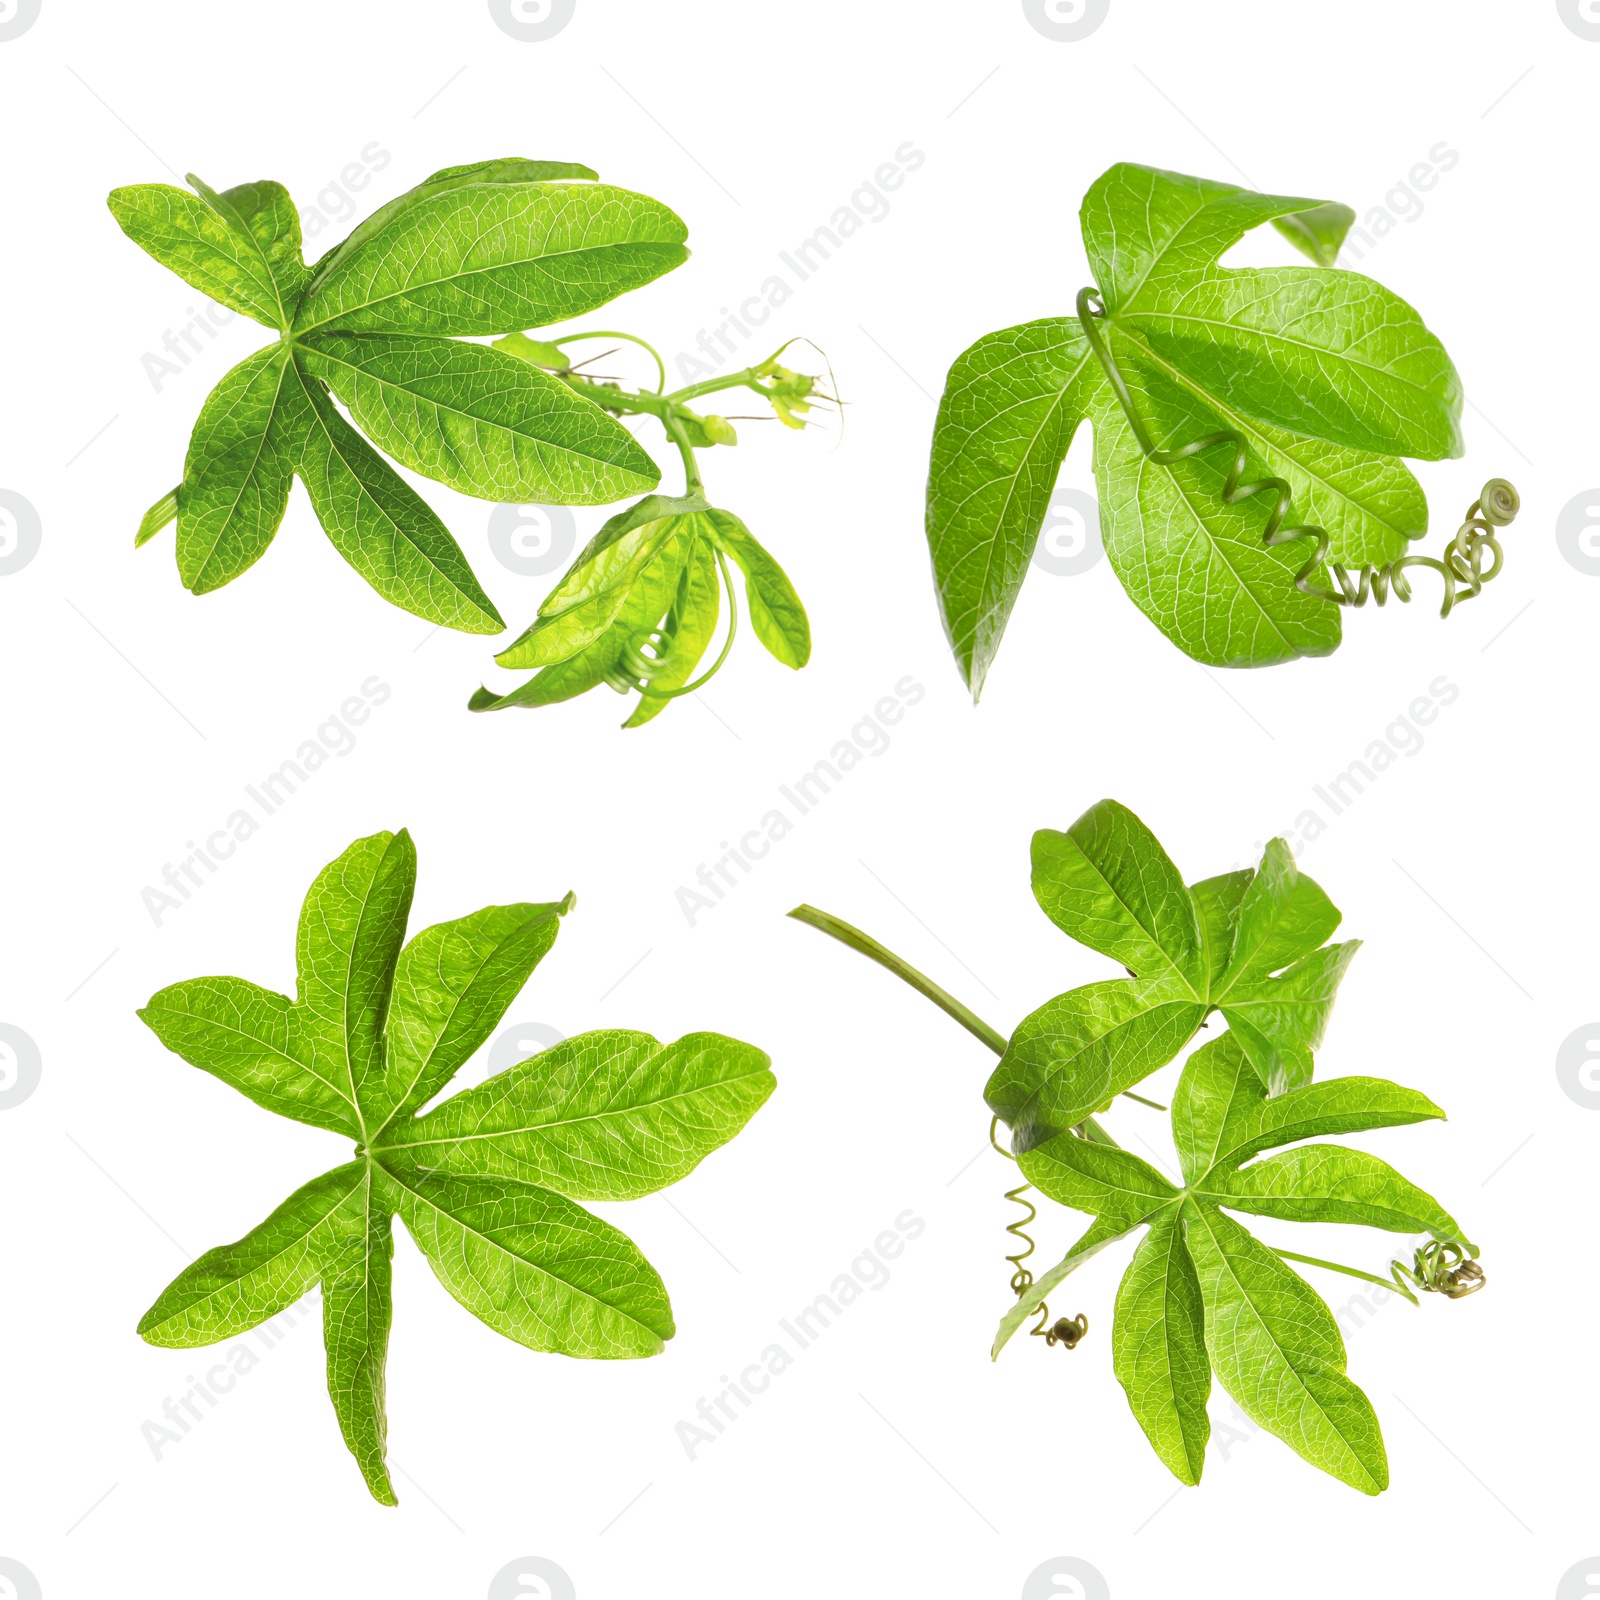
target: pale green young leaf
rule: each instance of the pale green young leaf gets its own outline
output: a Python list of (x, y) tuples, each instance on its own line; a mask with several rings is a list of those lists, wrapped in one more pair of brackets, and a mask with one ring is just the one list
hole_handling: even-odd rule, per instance
[(1206, 1014), (1204, 1005), (1161, 985), (1112, 980), (1084, 985), (1047, 1002), (1020, 1022), (984, 1091), (987, 1103), (1024, 1145), (1080, 1122), (1173, 1058), (1192, 1037)]
[(1059, 472), (1079, 424), (1088, 412), (1088, 395), (1106, 381), (1075, 318), (1049, 318), (986, 335), (957, 358), (948, 375), (935, 422), (926, 504), (926, 531), (942, 619), (961, 674), (977, 700), (1030, 563)]
[(372, 1495), (383, 1505), (398, 1503), (387, 1471), (386, 1356), (392, 1319), (391, 1262), (393, 1248), (391, 1214), (375, 1194), (370, 1168), (357, 1191), (360, 1208), (322, 1272), (322, 1301), (328, 1389), (345, 1443), (355, 1458)]
[(1389, 1485), (1388, 1465), (1378, 1421), (1366, 1396), (1345, 1374), (1345, 1350), (1335, 1320), (1322, 1299), (1279, 1258), (1215, 1208), (1190, 1201), (1185, 1207), (1186, 1239), (1204, 1297), (1204, 1332), (1212, 1367), (1222, 1385), (1253, 1421), (1285, 1442), (1311, 1464), (1367, 1494), (1377, 1494)]
[(301, 303), (294, 326), (301, 335), (322, 328), (459, 336), (492, 335), (548, 326), (583, 314), (662, 275), (687, 259), (685, 225), (669, 208), (647, 197), (601, 183), (469, 183), (444, 189), (398, 209), (354, 249), (336, 254), (317, 275)]
[(205, 1252), (172, 1281), (140, 1321), (137, 1331), (148, 1343), (169, 1348), (195, 1348), (240, 1335), (290, 1307), (315, 1285), (364, 1211), (365, 1163), (354, 1162), (323, 1174), (302, 1187), (240, 1241)]
[(717, 542), (744, 573), (747, 604), (752, 629), (767, 651), (785, 666), (798, 669), (807, 665), (811, 648), (810, 627), (803, 605), (783, 569), (737, 516), (725, 511), (712, 510), (702, 514)]
[(295, 347), (306, 370), (327, 383), (371, 441), (406, 467), (478, 498), (510, 503), (602, 505), (652, 488), (659, 478), (658, 468), (622, 424), (572, 387), (528, 364), (481, 345), (407, 334), (352, 334), (330, 331), (302, 338)]
[(631, 601), (660, 616), (670, 603), (690, 548), (697, 536), (698, 513), (659, 516), (635, 525), (572, 570), (540, 606), (540, 614), (525, 632), (495, 658), (498, 665), (511, 668), (547, 666), (567, 660), (603, 637)]
[(687, 1176), (705, 1156), (738, 1134), (775, 1088), (768, 1057), (757, 1048), (714, 1034), (692, 1034), (665, 1046), (646, 1033), (604, 1030), (575, 1036), (458, 1095), (424, 1117), (393, 1127), (385, 1144), (422, 1169), (508, 1177), (540, 1185), (577, 1200), (626, 1200), (652, 1193)]
[(1196, 907), (1179, 873), (1151, 831), (1128, 808), (1113, 800), (1102, 800), (1087, 811), (1064, 833), (1044, 828), (1034, 833), (1031, 850), (1033, 891), (1043, 911), (1068, 936), (1120, 962), (1141, 979), (1175, 981), (1191, 998), (1202, 999), (1206, 995), (1205, 962)]
[(398, 953), (387, 1019), (385, 1073), (382, 1087), (369, 1092), (369, 1117), (374, 1133), (408, 1117), (438, 1093), (487, 1038), (555, 940), (561, 917), (575, 904), (571, 895), (559, 902), (488, 907), (457, 920), (433, 925), (414, 936)]
[(209, 593), (231, 581), (263, 555), (283, 520), (307, 418), (299, 383), (292, 370), (286, 345), (269, 345), (232, 369), (208, 396), (193, 430), (178, 496), (176, 546), (179, 573), (186, 588), (197, 594)]
[(1194, 1485), (1200, 1482), (1210, 1427), (1206, 1410), (1211, 1374), (1205, 1344), (1203, 1299), (1195, 1268), (1186, 1247), (1177, 1209), (1163, 1214), (1152, 1226), (1135, 1253), (1117, 1293), (1112, 1341), (1113, 1367), (1135, 1417), (1159, 1458), (1183, 1484)]
[(194, 194), (166, 184), (145, 184), (118, 188), (108, 197), (109, 208), (124, 233), (154, 258), (208, 297), (273, 329), (285, 328), (278, 287), (253, 236)]
[(442, 521), (342, 418), (319, 382), (302, 374), (301, 387), (311, 413), (297, 467), (321, 523), (338, 552), (384, 599), (430, 622), (472, 633), (495, 633), (505, 624)]
[(627, 1236), (565, 1197), (535, 1185), (508, 1179), (419, 1171), (389, 1155), (382, 1166), (384, 1190), (444, 1287), (467, 1309), (494, 1330), (530, 1348), (589, 1358), (638, 1358), (658, 1354), (675, 1331), (665, 1286)]
[[(648, 723), (675, 702), (668, 692), (682, 688), (694, 678), (698, 667), (715, 635), (721, 607), (721, 582), (712, 546), (708, 538), (697, 539), (680, 576), (677, 592), (663, 626), (667, 647), (666, 665), (650, 679), (651, 693), (642, 695), (622, 727), (635, 728)], [(621, 628), (633, 608), (630, 597), (612, 631)], [(545, 669), (546, 674), (561, 669)]]

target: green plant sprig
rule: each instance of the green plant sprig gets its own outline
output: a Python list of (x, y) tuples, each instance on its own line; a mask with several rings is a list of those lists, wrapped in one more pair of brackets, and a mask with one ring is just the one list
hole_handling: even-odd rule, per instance
[[(1484, 1285), (1476, 1249), (1441, 1205), (1378, 1158), (1343, 1146), (1300, 1141), (1444, 1117), (1426, 1096), (1378, 1078), (1354, 1077), (1314, 1082), (1314, 1056), (1354, 944), (1325, 945), (1341, 918), (1319, 886), (1299, 872), (1283, 840), (1270, 842), (1258, 867), (1186, 885), (1150, 831), (1125, 806), (1102, 800), (1064, 833), (1042, 829), (1033, 840), (1033, 892), (1061, 931), (1126, 966), (1129, 978), (1092, 983), (1046, 1002), (1007, 1037), (859, 928), (805, 905), (789, 913), (882, 965), (934, 1002), (1001, 1058), (985, 1089), (994, 1148), (1019, 1165), (1024, 1181), (1005, 1195), (1029, 1213), (1006, 1229), (1023, 1247), (1007, 1256), (1015, 1302), (1001, 1319), (993, 1355), (1036, 1313), (1035, 1335), (1072, 1349), (1088, 1330), (1084, 1315), (1050, 1323), (1046, 1297), (1077, 1268), (1114, 1242), (1146, 1229), (1116, 1297), (1113, 1362), (1134, 1414), (1160, 1459), (1187, 1485), (1200, 1482), (1209, 1427), (1206, 1410), (1213, 1372), (1245, 1413), (1316, 1467), (1369, 1494), (1389, 1483), (1381, 1429), (1368, 1399), (1346, 1375), (1344, 1343), (1329, 1307), (1286, 1263), (1295, 1261), (1396, 1289), (1415, 1305), (1419, 1290), (1461, 1299)], [(1097, 1122), (1116, 1098), (1174, 1058), (1214, 1012), (1229, 1029), (1188, 1055), (1170, 1108), (1181, 1186), (1121, 1146)], [(1262, 1244), (1227, 1213), (1252, 1213), (1292, 1221), (1358, 1224), (1429, 1237), (1388, 1279), (1343, 1264)], [(1058, 1265), (1037, 1278), (1025, 1263), (1032, 1252), (1030, 1187), (1094, 1220)], [(1009, 1150), (993, 1136), (1002, 1122), (1010, 1131)]]
[[(781, 365), (792, 339), (760, 364), (664, 393), (665, 367), (654, 348), (636, 335), (584, 333), (540, 339), (518, 333), (496, 341), (494, 348), (539, 367), (609, 414), (653, 416), (680, 454), (685, 480), (683, 496), (651, 495), (607, 522), (545, 599), (533, 624), (495, 659), (501, 667), (541, 669), (521, 687), (500, 695), (481, 687), (468, 706), (475, 711), (547, 705), (570, 699), (601, 684), (639, 697), (623, 727), (641, 727), (677, 698), (699, 689), (719, 671), (731, 651), (738, 627), (738, 600), (729, 562), (741, 568), (751, 629), (773, 658), (796, 670), (808, 662), (812, 643), (805, 609), (785, 573), (739, 518), (706, 499), (697, 451), (739, 442), (732, 420), (692, 409), (688, 401), (741, 388), (762, 397), (785, 427), (803, 429), (814, 406), (838, 403), (816, 378)], [(564, 347), (578, 339), (622, 337), (650, 352), (660, 381), (657, 390), (631, 389), (583, 374)], [(724, 595), (728, 614), (722, 646), (707, 670), (695, 675), (716, 634)]]
[(676, 1329), (664, 1283), (632, 1241), (579, 1202), (631, 1200), (674, 1184), (743, 1128), (776, 1086), (766, 1054), (716, 1033), (694, 1033), (667, 1045), (640, 1031), (608, 1029), (576, 1035), (424, 1111), (489, 1036), (551, 946), (574, 901), (493, 906), (404, 938), (416, 876), (415, 848), (404, 830), (359, 839), (318, 875), (305, 900), (295, 949), (299, 991), (294, 999), (237, 978), (199, 978), (161, 989), (138, 1014), (167, 1048), (277, 1114), (354, 1139), (354, 1158), (303, 1185), (245, 1238), (202, 1255), (166, 1287), (138, 1326), (147, 1342), (172, 1349), (210, 1345), (260, 1325), (321, 1284), (328, 1387), (343, 1436), (376, 1500), (396, 1503), (386, 1463), (385, 1361), (391, 1320), (392, 1218), (398, 1214), (447, 1292), (492, 1329), (532, 1349), (586, 1358), (637, 1358), (659, 1354)]
[[(1083, 198), (1082, 235), (1095, 285), (1078, 293), (1075, 311), (984, 335), (953, 363), (934, 427), (925, 523), (943, 621), (959, 668), (977, 698), (1030, 563), (1064, 457), (1081, 422), (1091, 422), (1101, 530), (1108, 559), (1131, 599), (1189, 656), (1214, 666), (1257, 666), (1330, 653), (1341, 642), (1340, 608), (1412, 598), (1408, 569), (1428, 567), (1443, 581), (1442, 615), (1479, 592), (1503, 565), (1496, 533), (1517, 514), (1516, 490), (1493, 478), (1439, 558), (1405, 553), (1428, 530), (1428, 503), (1402, 457), (1431, 460), (1462, 455), (1460, 380), (1443, 346), (1408, 304), (1371, 280), (1333, 265), (1355, 213), (1340, 204), (1251, 192), (1231, 185), (1124, 163), (1105, 171)], [(1268, 222), (1314, 263), (1311, 268), (1227, 269), (1220, 258), (1250, 230)], [(1287, 526), (1293, 505), (1306, 520)]]
[[(696, 451), (738, 442), (730, 420), (694, 411), (688, 401), (735, 387), (756, 393), (788, 427), (806, 427), (808, 411), (834, 400), (815, 377), (768, 362), (668, 394), (661, 355), (636, 335), (603, 331), (538, 338), (525, 331), (557, 327), (657, 278), (687, 260), (685, 224), (661, 202), (604, 183), (585, 165), (513, 158), (444, 169), (372, 214), (312, 266), (303, 261), (298, 213), (282, 184), (257, 181), (218, 193), (191, 175), (192, 193), (164, 184), (118, 188), (108, 204), (128, 237), (200, 291), (278, 333), (278, 340), (235, 366), (208, 396), (192, 434), (182, 482), (144, 513), (134, 543), (141, 547), (174, 521), (180, 579), (196, 595), (226, 586), (261, 558), (280, 526), (297, 475), (334, 547), (384, 599), (436, 625), (489, 635), (506, 624), (443, 522), (384, 458), (482, 500), (593, 506), (644, 495), (603, 529), (501, 664), (552, 668), (512, 695), (476, 694), (472, 709), (553, 703), (603, 683), (644, 696), (627, 726), (638, 726), (707, 677), (689, 682), (716, 626), (719, 586), (733, 599), (728, 560), (743, 569), (753, 631), (784, 665), (804, 666), (811, 646), (804, 610), (782, 570), (738, 518), (705, 502)], [(561, 345), (595, 337), (621, 338), (651, 352), (658, 387), (634, 391), (584, 375)], [(678, 501), (654, 495), (661, 470), (620, 419), (653, 413), (683, 458), (687, 491)]]

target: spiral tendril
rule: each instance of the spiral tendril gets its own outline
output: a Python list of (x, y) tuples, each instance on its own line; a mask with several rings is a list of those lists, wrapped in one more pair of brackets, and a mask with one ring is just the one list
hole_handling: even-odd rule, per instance
[(1478, 1261), (1471, 1258), (1466, 1248), (1458, 1242), (1434, 1240), (1416, 1249), (1412, 1266), (1408, 1267), (1398, 1259), (1391, 1261), (1391, 1275), (1399, 1291), (1414, 1304), (1418, 1304), (1413, 1289), (1444, 1294), (1449, 1299), (1461, 1299), (1485, 1287), (1486, 1275)]
[(1263, 543), (1270, 548), (1305, 539), (1312, 542), (1311, 553), (1292, 580), (1302, 593), (1343, 606), (1361, 608), (1371, 599), (1381, 608), (1391, 593), (1403, 604), (1414, 597), (1406, 569), (1423, 566), (1440, 574), (1444, 590), (1440, 616), (1446, 618), (1457, 603), (1474, 597), (1500, 572), (1505, 559), (1494, 530), (1512, 523), (1520, 507), (1520, 498), (1513, 484), (1499, 478), (1489, 480), (1440, 557), (1405, 555), (1380, 567), (1368, 565), (1353, 570), (1336, 561), (1327, 563), (1337, 588), (1331, 589), (1313, 580), (1325, 561), (1332, 541), (1327, 531), (1312, 523), (1284, 527), (1291, 510), (1291, 489), (1285, 479), (1271, 475), (1245, 482), (1248, 448), (1242, 432), (1226, 428), (1195, 439), (1174, 450), (1159, 450), (1137, 411), (1127, 384), (1097, 324), (1106, 314), (1099, 292), (1091, 287), (1080, 290), (1076, 302), (1077, 317), (1145, 456), (1159, 466), (1167, 466), (1226, 445), (1234, 453), (1222, 493), (1223, 502), (1234, 506), (1263, 493), (1277, 497), (1263, 533)]
[(738, 625), (738, 605), (732, 577), (722, 550), (718, 547), (712, 547), (728, 605), (728, 626), (721, 650), (710, 667), (691, 682), (670, 690), (652, 688), (653, 680), (670, 664), (675, 646), (675, 634), (668, 628), (658, 628), (630, 641), (624, 648), (616, 664), (605, 674), (603, 681), (620, 695), (635, 692), (647, 698), (670, 699), (693, 693), (714, 677), (726, 661), (734, 643)]
[[(1023, 1196), (1032, 1185), (1025, 1183), (1005, 1192), (1006, 1199), (1027, 1210), (1028, 1215), (1014, 1220), (1004, 1229), (1024, 1247), (1019, 1251), (1004, 1258), (1013, 1268), (1009, 1286), (1019, 1299), (1034, 1283), (1034, 1273), (1024, 1264), (1036, 1247), (1026, 1229), (1037, 1216), (1037, 1208)], [(1053, 1325), (1049, 1324), (1049, 1311), (1046, 1302), (1039, 1305), (1039, 1320), (1030, 1331), (1030, 1335), (1043, 1337), (1050, 1348), (1060, 1343), (1070, 1350), (1074, 1348), (1088, 1332), (1088, 1320), (1081, 1311), (1075, 1318), (1060, 1317)], [(1009, 1160), (1015, 1161), (1015, 1157), (998, 1142), (995, 1135), (999, 1119), (992, 1117), (989, 1136), (992, 1147)]]

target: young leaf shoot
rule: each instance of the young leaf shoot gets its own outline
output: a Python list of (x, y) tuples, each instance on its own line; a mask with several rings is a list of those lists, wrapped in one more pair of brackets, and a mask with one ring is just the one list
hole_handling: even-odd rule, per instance
[[(738, 440), (731, 421), (692, 410), (689, 402), (727, 388), (754, 391), (787, 426), (804, 427), (811, 406), (832, 400), (816, 379), (780, 365), (781, 349), (761, 365), (667, 394), (585, 375), (562, 346), (596, 336), (650, 346), (628, 334), (527, 335), (586, 314), (686, 261), (685, 223), (657, 200), (603, 183), (584, 165), (511, 158), (444, 169), (381, 208), (310, 267), (302, 259), (299, 214), (282, 184), (255, 181), (218, 193), (191, 175), (193, 193), (160, 183), (116, 189), (108, 204), (127, 236), (201, 292), (275, 331), (279, 338), (229, 371), (206, 400), (192, 434), (182, 481), (144, 514), (134, 543), (142, 546), (174, 520), (179, 577), (197, 595), (227, 585), (261, 557), (276, 534), (298, 475), (333, 546), (384, 599), (432, 623), (472, 633), (497, 634), (506, 625), (443, 521), (386, 460), (483, 500), (551, 505), (600, 505), (645, 496), (605, 526), (500, 663), (544, 668), (522, 691), (474, 696), (471, 709), (549, 704), (603, 683), (642, 695), (628, 726), (640, 725), (711, 674), (690, 680), (717, 627), (720, 590), (728, 599), (725, 657), (737, 621), (729, 561), (742, 570), (753, 632), (785, 666), (804, 666), (811, 648), (805, 613), (782, 570), (737, 517), (705, 502), (694, 452)], [(688, 486), (677, 501), (654, 495), (661, 471), (622, 419), (654, 415), (682, 456)]]

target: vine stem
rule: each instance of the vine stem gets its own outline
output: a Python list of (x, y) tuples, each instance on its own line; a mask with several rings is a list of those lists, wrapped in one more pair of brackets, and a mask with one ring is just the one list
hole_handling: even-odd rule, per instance
[(837, 917), (803, 903), (788, 913), (791, 918), (810, 925), (884, 967), (937, 1006), (1000, 1057), (1005, 1054), (1008, 1038), (989, 1025), (947, 991), (866, 933)]
[[(998, 1056), (1005, 1055), (1009, 1042), (1006, 1036), (985, 1022), (942, 987), (865, 932), (831, 914), (804, 903), (786, 914), (819, 930), (887, 969), (936, 1005)], [(1076, 1126), (1083, 1136), (1095, 1142), (1116, 1147), (1116, 1142), (1091, 1115), (1082, 1119)], [(1148, 1106), (1156, 1103), (1142, 1100)]]

